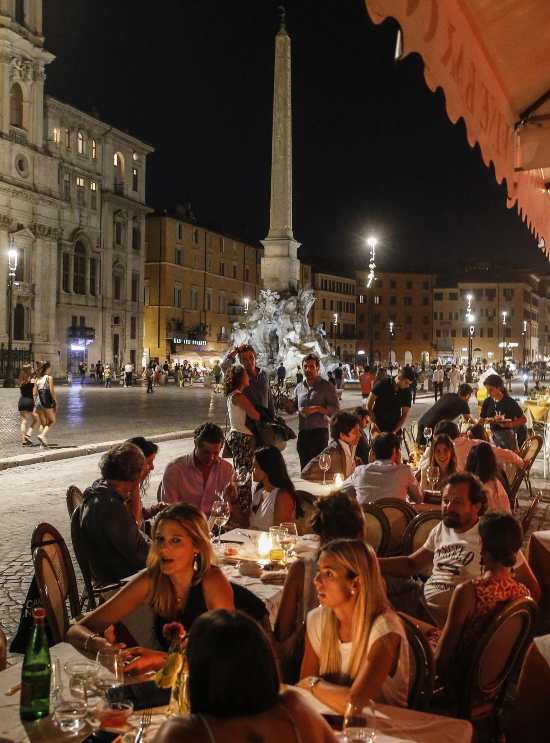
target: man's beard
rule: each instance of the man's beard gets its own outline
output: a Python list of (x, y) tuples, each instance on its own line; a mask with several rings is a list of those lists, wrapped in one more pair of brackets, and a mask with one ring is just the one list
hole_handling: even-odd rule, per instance
[(454, 514), (448, 514), (443, 517), (443, 522), (446, 527), (450, 528), (454, 528), (462, 526), (460, 518)]

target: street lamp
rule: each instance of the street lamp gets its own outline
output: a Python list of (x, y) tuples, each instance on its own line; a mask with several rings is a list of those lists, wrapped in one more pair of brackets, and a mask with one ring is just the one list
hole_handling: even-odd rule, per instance
[(389, 347), (389, 364), (391, 369), (392, 360), (391, 356), (392, 348), (392, 341), (394, 334), (394, 323), (393, 321), (389, 321), (389, 340), (390, 338)]
[[(466, 377), (466, 382), (471, 383), (473, 379), (472, 368), (472, 352), (473, 338), (475, 334), (475, 327), (471, 324), (468, 331), (468, 361)], [(466, 297), (467, 301), (466, 316), (466, 321), (472, 324), (475, 320), (475, 316), (472, 311), (471, 304), (473, 297), (470, 293)]]
[(9, 238), (11, 247), (8, 251), (8, 310), (7, 314), (8, 320), (8, 337), (7, 360), (6, 374), (3, 386), (7, 389), (15, 386), (12, 369), (12, 353), (13, 331), (13, 290), (17, 268), (18, 256), (17, 252), (13, 247), (13, 238)]
[(373, 296), (375, 273), (376, 266), (375, 261), (376, 247), (378, 243), (378, 239), (374, 236), (370, 236), (365, 240), (370, 250), (369, 267), (369, 272), (367, 278), (367, 314), (368, 324), (369, 342), (368, 365), (372, 368), (374, 354), (373, 347), (374, 339), (373, 316)]
[(502, 311), (503, 325), (503, 330), (502, 357), (502, 361), (503, 371), (504, 373), (505, 366), (505, 362), (506, 340), (505, 338), (506, 334), (506, 325), (507, 311)]
[(248, 297), (244, 297), (243, 299), (244, 311), (245, 314), (248, 313), (249, 307), (249, 301), (250, 301)]
[(525, 369), (526, 363), (526, 348), (527, 326), (527, 320), (523, 320), (523, 329), (522, 333), (523, 339), (523, 366)]

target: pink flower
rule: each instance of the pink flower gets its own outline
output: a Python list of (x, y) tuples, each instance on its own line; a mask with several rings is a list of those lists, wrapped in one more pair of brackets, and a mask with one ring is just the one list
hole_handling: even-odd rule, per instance
[(177, 622), (172, 622), (164, 624), (162, 632), (164, 637), (169, 640), (177, 638), (181, 640), (185, 639), (187, 633), (185, 629), (181, 623)]

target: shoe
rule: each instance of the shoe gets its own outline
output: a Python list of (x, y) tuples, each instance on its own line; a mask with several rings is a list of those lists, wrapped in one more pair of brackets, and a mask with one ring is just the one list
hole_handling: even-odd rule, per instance
[(32, 446), (32, 442), (25, 440), (25, 441), (20, 444), (24, 447), (27, 447)]
[(28, 434), (25, 435), (25, 440), (27, 445), (31, 445), (32, 447), (32, 440), (30, 435)]
[(45, 438), (40, 434), (38, 434), (37, 437), (41, 444), (46, 448), (48, 448), (48, 444)]

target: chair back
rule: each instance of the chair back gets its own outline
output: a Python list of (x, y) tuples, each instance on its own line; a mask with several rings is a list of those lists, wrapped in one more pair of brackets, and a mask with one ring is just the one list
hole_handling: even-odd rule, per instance
[(63, 577), (58, 574), (57, 567), (50, 558), (49, 554), (44, 547), (37, 547), (33, 552), (33, 562), (42, 604), (46, 612), (48, 623), (54, 644), (62, 642), (69, 627), (69, 618), (66, 605), (66, 595), (63, 588)]
[(162, 479), (159, 483), (156, 494), (157, 502), (161, 502), (162, 496)]
[(523, 598), (508, 603), (493, 619), (476, 644), (469, 667), (457, 690), (458, 698), (458, 710), (461, 717), (472, 719), (489, 716), (505, 691), (505, 684), (509, 677), (521, 664), (534, 630), (537, 612), (536, 603), (530, 598)]
[(76, 507), (82, 505), (84, 496), (80, 489), (75, 485), (71, 485), (67, 488), (66, 495), (66, 501), (67, 507), (69, 514), (70, 518)]
[(408, 707), (417, 710), (428, 710), (433, 693), (435, 674), (435, 663), (432, 650), (424, 634), (411, 616), (398, 612), (405, 629), (410, 649), (410, 665)]
[(407, 454), (408, 458), (410, 458), (414, 449), (415, 445), (415, 441), (412, 432), (408, 427), (403, 427), (403, 441)]
[(367, 530), (367, 541), (375, 551), (378, 556), (384, 556), (389, 544), (391, 533), (390, 524), (384, 512), (373, 503), (362, 504), (362, 508), (365, 518)]
[(408, 555), (413, 553), (424, 545), (428, 536), (431, 531), (442, 519), (441, 511), (435, 510), (433, 511), (428, 511), (418, 514), (408, 525), (403, 536), (402, 545), (403, 554)]
[(304, 490), (296, 490), (295, 493), (296, 499), (297, 511), (301, 511), (302, 515), (296, 517), (296, 523), (298, 534), (301, 535), (311, 533), (311, 528), (312, 520), (316, 511), (315, 506), (316, 499), (314, 495)]
[(383, 511), (390, 525), (390, 538), (386, 553), (388, 555), (396, 555), (401, 554), (402, 542), (404, 534), (409, 523), (415, 518), (417, 514), (414, 508), (403, 500), (396, 498), (381, 498), (376, 501), (376, 506)]
[(524, 480), (529, 484), (529, 473), (531, 468), (543, 445), (543, 437), (538, 434), (534, 434), (526, 439), (520, 450), (520, 455), (525, 462), (525, 468), (517, 470), (510, 485), (510, 491), (509, 496), (511, 501), (513, 511), (517, 505), (518, 493), (521, 485)]
[(529, 529), (532, 520), (537, 510), (538, 506), (542, 499), (542, 493), (539, 489), (532, 499), (521, 520), (522, 530), (525, 538)]
[(43, 522), (34, 529), (31, 539), (31, 552), (34, 561), (34, 551), (39, 548), (44, 550), (56, 575), (65, 602), (68, 598), (70, 610), (70, 616), (75, 619), (80, 613), (80, 604), (77, 581), (71, 557), (64, 539), (57, 529), (48, 523)]
[(85, 587), (86, 598), (89, 610), (96, 609), (96, 604), (93, 583), (88, 554), (84, 538), (81, 529), (81, 506), (78, 506), (73, 512), (71, 519), (71, 539), (74, 553), (78, 564), (82, 574)]

